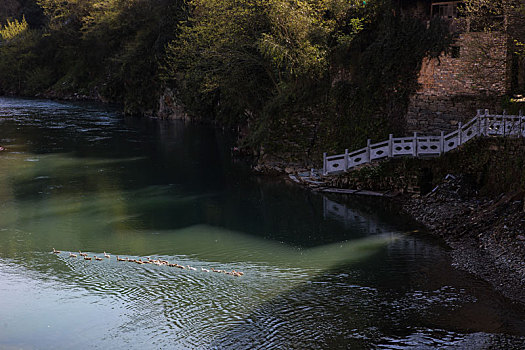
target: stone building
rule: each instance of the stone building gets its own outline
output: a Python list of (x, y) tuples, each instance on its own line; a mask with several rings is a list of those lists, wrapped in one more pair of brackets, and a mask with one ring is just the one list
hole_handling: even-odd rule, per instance
[(475, 115), (478, 108), (498, 110), (503, 96), (507, 95), (511, 92), (512, 68), (512, 56), (509, 52), (505, 28), (507, 20), (502, 18), (493, 19), (502, 22), (501, 30), (486, 32), (479, 31), (464, 18), (460, 17), (462, 12), (458, 9), (463, 1), (401, 0), (393, 0), (399, 2), (400, 8), (406, 14), (416, 15), (427, 21), (437, 16), (448, 22), (455, 37), (455, 42), (448, 53), (443, 53), (438, 59), (426, 59), (422, 62), (418, 80), (420, 87), (411, 98), (406, 116), (407, 131), (426, 134), (435, 134), (442, 130), (449, 131), (457, 127), (458, 122), (469, 120)]

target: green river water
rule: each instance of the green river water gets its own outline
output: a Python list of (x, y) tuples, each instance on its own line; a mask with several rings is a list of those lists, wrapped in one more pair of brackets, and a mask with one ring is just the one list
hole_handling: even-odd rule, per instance
[[(110, 347), (114, 349), (399, 349), (468, 348), (525, 349), (525, 310), (499, 295), (486, 283), (453, 268), (447, 249), (439, 242), (418, 231), (417, 225), (401, 215), (394, 204), (374, 199), (322, 196), (278, 180), (251, 175), (244, 165), (232, 162), (229, 136), (213, 127), (176, 122), (122, 118), (117, 110), (98, 105), (9, 98), (0, 98), (0, 144), (7, 150), (0, 152), (0, 349), (94, 349)], [(197, 270), (116, 261), (116, 255), (134, 259), (161, 259), (193, 268)], [(69, 257), (69, 253), (81, 250), (92, 256), (112, 255), (100, 261)], [(203, 271), (213, 269), (244, 271), (241, 277)], [(53, 255), (52, 248), (63, 251)]]

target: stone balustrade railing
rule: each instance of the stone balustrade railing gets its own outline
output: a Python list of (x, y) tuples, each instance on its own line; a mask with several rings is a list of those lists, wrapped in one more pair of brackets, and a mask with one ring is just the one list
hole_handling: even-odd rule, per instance
[(448, 134), (442, 133), (436, 136), (421, 136), (416, 133), (409, 137), (394, 138), (391, 133), (388, 140), (372, 144), (370, 138), (367, 142), (367, 146), (358, 150), (351, 152), (347, 150), (342, 154), (331, 156), (323, 155), (323, 175), (327, 175), (345, 172), (360, 165), (376, 160), (389, 157), (408, 156), (414, 157), (437, 156), (454, 149), (476, 137), (483, 136), (525, 137), (525, 117), (521, 111), (518, 115), (491, 115), (488, 110), (479, 110), (476, 116), (466, 124), (458, 123), (458, 129)]

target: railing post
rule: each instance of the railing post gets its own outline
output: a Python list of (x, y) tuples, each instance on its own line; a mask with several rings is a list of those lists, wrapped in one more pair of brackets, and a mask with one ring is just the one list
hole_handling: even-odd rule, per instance
[(488, 116), (489, 112), (488, 109), (485, 109), (484, 122), (484, 136), (488, 136)]
[(444, 131), (441, 131), (440, 136), (440, 155), (441, 155), (445, 152), (444, 145)]
[(348, 153), (349, 155), (348, 149), (345, 149), (344, 167), (345, 173), (348, 169)]
[(519, 119), (520, 117), (520, 133), (519, 137), (523, 137), (523, 131), (521, 129), (523, 124), (522, 122), (523, 116), (523, 112), (520, 108)]
[(481, 124), (481, 109), (479, 109), (478, 108), (476, 117), (477, 119), (477, 135), (478, 137), (482, 135)]
[(393, 157), (393, 134), (389, 134), (388, 152), (388, 157)]
[(503, 135), (505, 138), (506, 134), (506, 119), (507, 121), (506, 114), (506, 110), (503, 110), (502, 118), (503, 120)]
[(485, 109), (485, 136), (489, 136), (489, 110), (487, 109)]
[(327, 152), (323, 153), (323, 175), (327, 175), (327, 153), (325, 153)]
[(371, 160), (371, 151), (370, 147), (371, 143), (371, 139), (367, 139), (367, 146), (366, 151), (368, 162), (371, 162), (372, 158)]
[(462, 143), (462, 122), (459, 122), (458, 127), (458, 148)]
[(413, 145), (413, 156), (416, 157), (418, 156), (417, 145), (417, 132), (414, 132)]

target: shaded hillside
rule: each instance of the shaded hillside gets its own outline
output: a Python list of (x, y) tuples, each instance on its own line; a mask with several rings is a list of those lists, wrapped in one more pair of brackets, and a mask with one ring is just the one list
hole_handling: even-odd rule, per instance
[(155, 116), (166, 87), (173, 92), (172, 104), (181, 107), (187, 115), (215, 121), (241, 130), (240, 146), (253, 152), (279, 154), (289, 159), (308, 161), (319, 159), (321, 150), (330, 151), (362, 144), (370, 133), (380, 137), (394, 131), (402, 132), (408, 99), (417, 87), (417, 75), (423, 57), (436, 57), (451, 44), (448, 29), (438, 20), (427, 23), (418, 18), (402, 15), (390, 0), (346, 1), (220, 0), (216, 1), (202, 0), (185, 1), (155, 0), (68, 1), (40, 0), (38, 8), (45, 16), (41, 26), (29, 12), (35, 2), (27, 0), (17, 18), (3, 26), (0, 53), (0, 93), (63, 98), (89, 98), (122, 103), (127, 114)]

